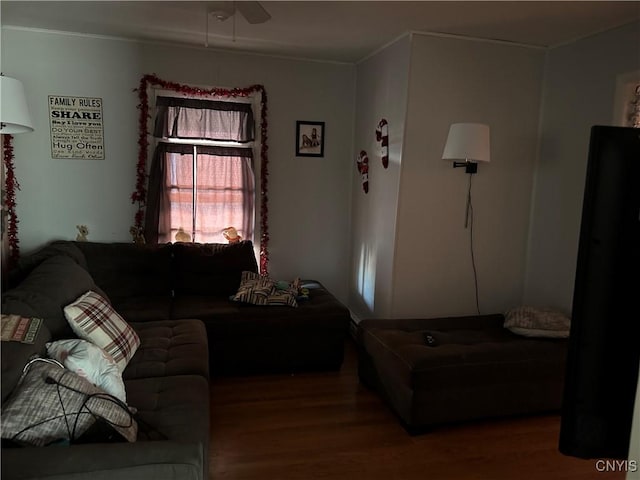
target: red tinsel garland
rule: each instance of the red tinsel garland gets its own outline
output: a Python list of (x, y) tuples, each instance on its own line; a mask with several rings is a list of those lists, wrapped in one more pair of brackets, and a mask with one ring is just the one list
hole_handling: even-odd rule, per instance
[(16, 205), (15, 198), (16, 190), (20, 190), (20, 186), (16, 179), (14, 169), (13, 158), (14, 160), (13, 145), (13, 136), (6, 133), (3, 137), (3, 144), (5, 175), (5, 203), (7, 211), (7, 234), (9, 249), (9, 260), (13, 265), (18, 259), (20, 254), (19, 250), (18, 227), (18, 221), (15, 209)]
[(263, 85), (255, 85), (245, 88), (226, 89), (222, 88), (203, 89), (163, 80), (152, 74), (147, 74), (141, 78), (138, 90), (140, 102), (138, 106), (139, 112), (139, 151), (138, 156), (136, 189), (131, 196), (132, 203), (138, 202), (138, 210), (135, 215), (135, 227), (140, 233), (143, 229), (147, 191), (146, 180), (148, 141), (147, 123), (149, 116), (149, 110), (147, 88), (153, 86), (168, 90), (190, 95), (233, 97), (248, 97), (255, 93), (261, 93), (261, 120), (260, 124), (261, 140), (261, 181), (260, 190), (261, 200), (260, 223), (261, 232), (260, 247), (260, 271), (262, 275), (268, 275), (268, 244), (269, 240), (268, 227), (268, 197), (267, 193), (268, 179), (267, 113), (267, 95)]

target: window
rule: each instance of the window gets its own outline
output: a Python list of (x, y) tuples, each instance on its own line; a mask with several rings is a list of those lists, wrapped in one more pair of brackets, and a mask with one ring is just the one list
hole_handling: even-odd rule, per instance
[(145, 235), (148, 240), (162, 243), (177, 240), (210, 243), (221, 243), (226, 241), (222, 233), (225, 228), (234, 227), (243, 239), (253, 240), (255, 212), (255, 178), (253, 160), (254, 120), (251, 104), (247, 103), (165, 96), (158, 96), (156, 102), (157, 110), (154, 132), (157, 144), (150, 174), (149, 187), (149, 209)]

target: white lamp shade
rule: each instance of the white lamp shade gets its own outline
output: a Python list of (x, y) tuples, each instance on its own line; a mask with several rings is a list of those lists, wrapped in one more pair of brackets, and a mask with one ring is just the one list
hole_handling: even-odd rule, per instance
[(445, 160), (463, 160), (471, 162), (490, 162), (490, 129), (488, 125), (476, 123), (456, 123), (451, 125), (442, 157)]
[(26, 102), (23, 85), (19, 80), (4, 76), (0, 76), (0, 134), (16, 134), (34, 131)]

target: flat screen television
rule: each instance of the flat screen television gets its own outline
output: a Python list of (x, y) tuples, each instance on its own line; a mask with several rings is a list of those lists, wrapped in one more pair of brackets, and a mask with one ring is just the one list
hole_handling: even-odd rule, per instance
[(561, 419), (559, 449), (563, 454), (584, 458), (604, 458), (627, 459), (640, 360), (640, 129), (594, 125), (591, 130), (572, 310), (572, 318)]

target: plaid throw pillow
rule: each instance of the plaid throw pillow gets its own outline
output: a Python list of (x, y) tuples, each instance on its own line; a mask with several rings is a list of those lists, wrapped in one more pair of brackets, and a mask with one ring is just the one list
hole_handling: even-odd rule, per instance
[(11, 395), (2, 405), (2, 438), (11, 440), (21, 445), (44, 446), (60, 440), (75, 441), (93, 425), (97, 419), (102, 419), (129, 442), (135, 442), (137, 435), (137, 423), (127, 405), (98, 388), (85, 379), (66, 369), (54, 360), (37, 358), (25, 366), (25, 373)]
[(89, 291), (72, 303), (64, 308), (64, 314), (71, 327), (78, 337), (94, 344), (101, 348), (111, 355), (122, 372), (140, 345), (140, 340), (137, 334), (103, 297), (93, 291)]

